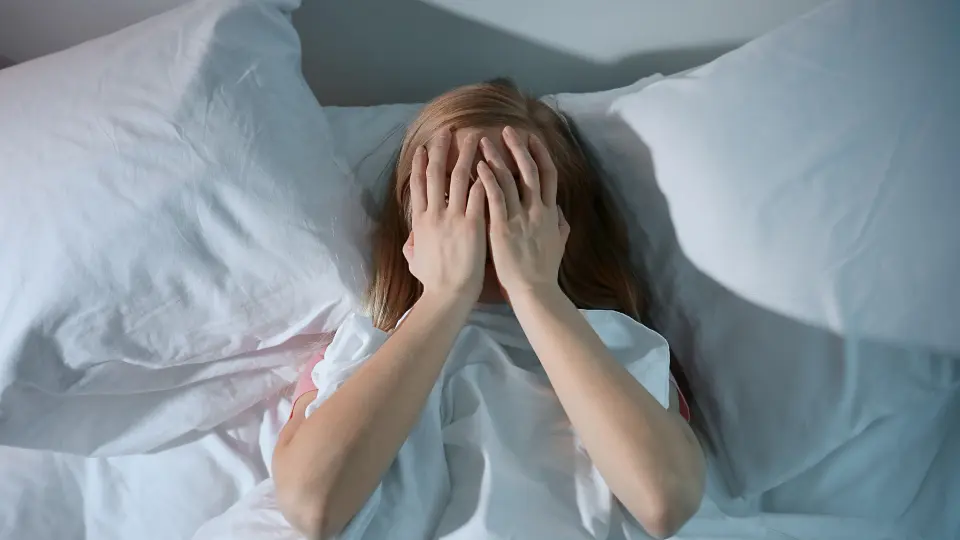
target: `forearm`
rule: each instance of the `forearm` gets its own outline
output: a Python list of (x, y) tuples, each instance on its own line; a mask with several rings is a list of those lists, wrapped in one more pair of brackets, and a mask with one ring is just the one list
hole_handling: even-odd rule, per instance
[(667, 410), (614, 359), (587, 321), (557, 286), (510, 296), (520, 322), (542, 364), (563, 407), (596, 467), (620, 501), (647, 529), (650, 534), (665, 536), (688, 519), (698, 506), (703, 487), (703, 457), (698, 443), (690, 428), (675, 415)]
[(296, 521), (311, 521), (299, 527), (324, 537), (343, 528), (368, 499), (416, 423), (453, 343), (469, 312), (472, 303), (449, 297), (423, 297), (414, 307), (402, 324), (377, 352), (308, 418), (299, 425), (283, 450), (285, 476), (275, 470), (278, 491), (298, 500), (290, 504), (302, 508), (306, 504), (308, 518), (301, 517)]

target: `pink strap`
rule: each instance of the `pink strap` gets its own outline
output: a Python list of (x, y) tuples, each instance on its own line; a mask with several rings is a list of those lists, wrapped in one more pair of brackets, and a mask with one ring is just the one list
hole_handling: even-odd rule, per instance
[[(295, 408), (298, 400), (306, 393), (317, 390), (317, 388), (313, 382), (312, 377), (312, 373), (315, 366), (324, 358), (326, 350), (333, 338), (334, 334), (325, 335), (321, 343), (321, 348), (319, 352), (310, 359), (302, 368), (293, 393), (293, 408)], [(293, 413), (291, 409), (291, 418)]]

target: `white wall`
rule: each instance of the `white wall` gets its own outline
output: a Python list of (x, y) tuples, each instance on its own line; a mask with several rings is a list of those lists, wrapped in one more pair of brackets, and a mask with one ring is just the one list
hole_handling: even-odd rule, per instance
[[(526, 89), (537, 93), (592, 90), (622, 85), (655, 71), (673, 72), (700, 64), (816, 6), (821, 0), (308, 0), (294, 17), (304, 43), (304, 72), (321, 101), (326, 104), (364, 104), (400, 101), (421, 101), (453, 85), (504, 75), (515, 77)], [(0, 54), (22, 62), (109, 32), (185, 2), (181, 0), (0, 0)]]
[(109, 33), (181, 4), (187, 0), (0, 0), (0, 54), (21, 62), (66, 48), (86, 40)]

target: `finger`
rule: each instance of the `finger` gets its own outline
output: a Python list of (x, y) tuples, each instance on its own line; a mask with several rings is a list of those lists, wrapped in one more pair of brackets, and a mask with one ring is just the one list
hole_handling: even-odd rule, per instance
[(498, 222), (503, 223), (507, 221), (508, 212), (505, 200), (504, 194), (493, 172), (486, 162), (480, 161), (477, 167), (479, 177), (484, 189), (488, 203), (491, 223)]
[(503, 131), (504, 141), (518, 166), (520, 173), (524, 190), (524, 199), (528, 204), (532, 201), (542, 201), (540, 189), (540, 181), (538, 168), (528, 149), (528, 141), (521, 140), (520, 136), (514, 128), (507, 126)]
[(530, 151), (539, 171), (539, 177), (542, 200), (545, 205), (552, 206), (556, 204), (557, 188), (558, 177), (555, 164), (545, 144), (535, 135), (530, 135)]
[(470, 189), (470, 172), (472, 168), (479, 140), (479, 134), (473, 133), (465, 138), (458, 149), (458, 158), (451, 177), (451, 181), (449, 191), (448, 207), (453, 211), (462, 213), (465, 209), (467, 204), (466, 198)]
[(570, 233), (571, 228), (564, 215), (561, 208), (557, 206), (558, 214), (559, 227), (562, 243), (565, 245)]
[(407, 240), (404, 244), (402, 248), (402, 252), (409, 265), (409, 263), (412, 261), (414, 253), (414, 238), (412, 230)]
[(473, 219), (483, 219), (486, 200), (486, 191), (482, 181), (476, 181), (469, 190), (466, 208), (466, 217)]
[(449, 130), (443, 130), (435, 135), (428, 144), (428, 161), (426, 169), (427, 197), (427, 208), (432, 211), (442, 211), (446, 206), (445, 196), (446, 188), (446, 175), (447, 157), (451, 136)]
[[(488, 138), (484, 137), (481, 141), (481, 148), (488, 166), (498, 184), (503, 197), (508, 216), (519, 213), (522, 209), (515, 179), (506, 164), (502, 157)], [(486, 197), (492, 201), (489, 190)]]
[(423, 213), (427, 207), (426, 178), (426, 152), (423, 146), (419, 146), (416, 150), (414, 155), (410, 180), (410, 189), (411, 209), (414, 216)]

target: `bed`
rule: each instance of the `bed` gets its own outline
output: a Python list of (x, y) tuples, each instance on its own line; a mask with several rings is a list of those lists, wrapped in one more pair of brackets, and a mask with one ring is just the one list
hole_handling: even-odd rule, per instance
[[(272, 448), (289, 411), (291, 383), (328, 333), (359, 306), (370, 260), (367, 236), (382, 201), (384, 174), (417, 104), (330, 108), (318, 104), (300, 74), (298, 36), (289, 22), (296, 0), (200, 0), (92, 42), (0, 72), (0, 476), (0, 539), (298, 539), (276, 510), (269, 477)], [(696, 398), (696, 426), (709, 456), (708, 491), (700, 510), (676, 539), (960, 539), (960, 304), (959, 183), (960, 6), (948, 0), (836, 0), (700, 68), (669, 76), (637, 73), (633, 85), (602, 92), (543, 97), (570, 117), (627, 216), (635, 260), (654, 280), (655, 319), (683, 364)]]

